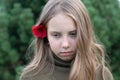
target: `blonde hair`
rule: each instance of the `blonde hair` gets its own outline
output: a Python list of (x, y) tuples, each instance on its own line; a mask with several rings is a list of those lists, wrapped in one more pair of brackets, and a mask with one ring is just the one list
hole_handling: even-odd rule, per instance
[[(103, 72), (104, 62), (104, 49), (103, 45), (99, 44), (96, 39), (94, 34), (93, 27), (92, 23), (91, 22), (90, 17), (86, 8), (82, 2), (81, 0), (49, 0), (47, 4), (45, 6), (38, 21), (37, 25), (41, 23), (45, 24), (47, 26), (48, 23), (53, 17), (61, 12), (71, 17), (74, 21), (76, 25), (77, 29), (77, 48), (75, 60), (72, 67), (69, 78), (69, 80), (95, 80), (96, 72), (97, 67), (101, 65), (103, 66), (102, 68), (102, 72), (103, 80), (104, 80)], [(50, 70), (53, 71), (53, 69), (54, 65), (49, 64), (52, 63), (53, 63), (53, 58), (51, 52), (52, 52), (47, 44), (47, 38), (45, 39), (37, 39), (36, 41), (35, 54), (33, 59), (29, 65), (27, 65), (23, 71), (22, 75), (37, 71), (38, 73), (35, 74), (42, 72), (42, 69), (47, 66), (50, 66)], [(50, 63), (48, 61), (49, 59)]]

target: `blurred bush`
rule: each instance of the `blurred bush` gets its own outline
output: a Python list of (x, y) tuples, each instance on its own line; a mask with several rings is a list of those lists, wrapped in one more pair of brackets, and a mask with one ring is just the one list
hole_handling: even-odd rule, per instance
[(30, 42), (31, 38), (31, 27), (34, 23), (34, 19), (33, 18), (34, 16), (31, 9), (29, 8), (23, 8), (19, 3), (15, 3), (13, 7), (10, 11), (10, 12), (7, 11), (6, 6), (1, 5), (0, 8), (0, 66), (1, 64), (0, 69), (0, 80), (15, 80), (15, 79), (17, 76), (17, 71), (21, 68), (24, 63), (25, 65), (25, 59), (24, 55), (26, 52), (26, 50)]
[(89, 0), (83, 0), (83, 1), (87, 7), (91, 15), (91, 19), (93, 20), (94, 28), (98, 38), (102, 41), (106, 48), (106, 53), (108, 54), (109, 58), (108, 60), (111, 60), (109, 61), (110, 63), (111, 69), (113, 73), (115, 80), (120, 80), (120, 61), (119, 63), (120, 59), (119, 57), (120, 55), (120, 32), (119, 34), (120, 30), (120, 2), (119, 2), (116, 0), (93, 0), (87, 1)]

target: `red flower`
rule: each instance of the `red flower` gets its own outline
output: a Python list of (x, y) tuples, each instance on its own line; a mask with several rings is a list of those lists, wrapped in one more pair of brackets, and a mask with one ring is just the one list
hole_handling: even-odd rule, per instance
[(47, 31), (46, 27), (42, 24), (41, 24), (37, 26), (34, 26), (32, 29), (32, 31), (35, 36), (35, 37), (40, 38), (45, 38), (47, 35)]

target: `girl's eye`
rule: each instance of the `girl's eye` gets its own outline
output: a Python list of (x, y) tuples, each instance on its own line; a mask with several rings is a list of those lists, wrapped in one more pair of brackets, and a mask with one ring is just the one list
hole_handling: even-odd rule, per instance
[(54, 37), (57, 38), (61, 37), (60, 36), (60, 34), (56, 33), (55, 33), (51, 35)]
[(75, 37), (77, 36), (77, 32), (75, 31), (73, 32), (72, 33), (71, 31), (70, 36)]

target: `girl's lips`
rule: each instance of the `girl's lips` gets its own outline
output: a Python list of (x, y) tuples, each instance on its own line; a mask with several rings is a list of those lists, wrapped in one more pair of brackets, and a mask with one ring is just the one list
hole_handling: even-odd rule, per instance
[(63, 56), (70, 56), (72, 52), (61, 52), (60, 55)]

